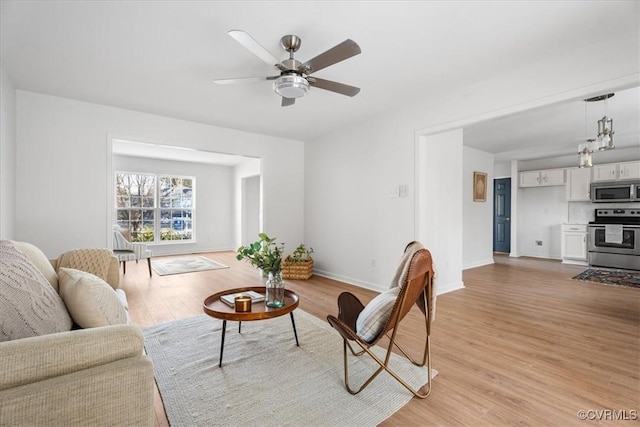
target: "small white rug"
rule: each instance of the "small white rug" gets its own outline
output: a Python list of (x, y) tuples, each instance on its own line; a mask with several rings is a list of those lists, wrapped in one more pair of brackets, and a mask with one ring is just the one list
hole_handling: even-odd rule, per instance
[(193, 272), (228, 268), (228, 266), (219, 263), (202, 256), (189, 256), (191, 257), (171, 258), (160, 258), (151, 260), (151, 264), (154, 271), (160, 276)]
[[(366, 389), (357, 395), (350, 395), (344, 387), (343, 378), (342, 338), (329, 324), (297, 308), (294, 315), (300, 346), (296, 347), (290, 316), (286, 315), (273, 319), (242, 323), (242, 334), (238, 334), (238, 322), (227, 322), (223, 363), (222, 367), (218, 367), (222, 322), (205, 315), (174, 321), (144, 329), (146, 351), (153, 361), (156, 380), (169, 422), (173, 426), (375, 426), (390, 416), (414, 397), (386, 372), (380, 373)], [(426, 368), (419, 368), (394, 353), (391, 367), (416, 388), (428, 383)], [(378, 366), (367, 357), (351, 358), (350, 372), (353, 386), (358, 385)]]

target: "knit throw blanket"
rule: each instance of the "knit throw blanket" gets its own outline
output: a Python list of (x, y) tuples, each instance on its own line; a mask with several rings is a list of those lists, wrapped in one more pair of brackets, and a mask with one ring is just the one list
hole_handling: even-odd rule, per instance
[[(411, 260), (417, 252), (426, 248), (419, 242), (413, 241), (406, 247), (396, 272), (390, 284), (390, 288), (399, 287), (404, 283), (407, 278)], [(432, 282), (431, 293), (428, 297), (431, 302), (430, 317), (433, 322), (435, 315), (436, 291), (435, 278)], [(425, 305), (420, 303), (423, 300), (419, 299), (419, 305)], [(434, 270), (434, 278), (435, 276), (435, 268)]]

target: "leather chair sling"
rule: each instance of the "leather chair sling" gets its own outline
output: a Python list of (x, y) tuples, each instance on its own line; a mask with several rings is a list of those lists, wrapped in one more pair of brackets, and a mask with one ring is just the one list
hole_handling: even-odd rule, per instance
[[(357, 394), (370, 384), (381, 371), (386, 371), (415, 396), (421, 398), (427, 398), (431, 392), (432, 376), (431, 367), (430, 344), (431, 323), (435, 315), (434, 275), (433, 262), (430, 252), (425, 249), (420, 249), (412, 256), (407, 276), (402, 284), (393, 308), (385, 325), (380, 333), (370, 342), (365, 341), (356, 334), (356, 321), (364, 306), (357, 297), (348, 292), (342, 293), (338, 299), (339, 312), (338, 317), (331, 315), (327, 316), (328, 323), (340, 333), (343, 338), (344, 370), (345, 387), (352, 394)], [(425, 342), (424, 353), (421, 360), (417, 361), (410, 357), (405, 350), (400, 347), (396, 341), (399, 324), (416, 303), (424, 316), (425, 328)], [(425, 391), (415, 390), (388, 365), (394, 346), (409, 360), (416, 366), (426, 366), (429, 380)], [(352, 388), (349, 383), (347, 346), (354, 356), (367, 354), (380, 366), (359, 388)], [(385, 336), (389, 338), (384, 359), (378, 357), (370, 349), (375, 345)], [(360, 349), (355, 351), (351, 343), (356, 344)]]

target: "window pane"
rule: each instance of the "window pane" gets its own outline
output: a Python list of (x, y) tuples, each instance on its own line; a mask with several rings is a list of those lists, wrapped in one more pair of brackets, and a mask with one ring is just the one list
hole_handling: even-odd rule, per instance
[(142, 230), (140, 234), (139, 232), (134, 240), (140, 242), (151, 242), (155, 241), (155, 210), (142, 210)]
[(189, 208), (193, 206), (193, 179), (189, 178), (169, 177), (160, 177), (160, 187), (161, 197), (160, 206), (170, 208)]
[(172, 209), (163, 209), (161, 212), (161, 240), (187, 240), (192, 239), (193, 233), (192, 234), (193, 227), (192, 214), (192, 210)]
[[(155, 198), (155, 175), (119, 173), (116, 176), (116, 207), (143, 206), (143, 200), (149, 198), (152, 202)], [(153, 207), (153, 201), (150, 206), (145, 203), (144, 206)]]

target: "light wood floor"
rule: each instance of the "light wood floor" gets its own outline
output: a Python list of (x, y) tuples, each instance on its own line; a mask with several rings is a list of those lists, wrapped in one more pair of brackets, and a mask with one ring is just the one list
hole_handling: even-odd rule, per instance
[[(585, 268), (565, 265), (557, 261), (496, 255), (495, 264), (465, 271), (463, 275), (465, 289), (439, 296), (432, 336), (433, 367), (439, 371), (430, 397), (424, 400), (414, 399), (382, 424), (386, 426), (424, 425), (467, 426), (529, 425), (534, 426), (613, 425), (613, 421), (581, 421), (577, 415), (580, 410), (612, 410), (629, 419), (640, 413), (640, 290), (571, 280)], [(202, 302), (205, 297), (221, 289), (248, 285), (261, 286), (264, 281), (249, 264), (236, 261), (232, 252), (202, 254), (230, 266), (230, 269), (149, 278), (146, 263), (129, 263), (121, 284), (128, 296), (132, 321), (142, 327), (202, 313)], [(348, 289), (366, 303), (377, 293), (314, 275), (309, 281), (287, 281), (287, 287), (300, 295), (300, 308), (322, 319), (329, 313), (336, 313), (336, 297), (341, 292)], [(409, 349), (419, 351), (419, 318), (415, 309), (405, 320), (403, 338)], [(156, 396), (157, 426), (168, 425), (160, 398)], [(623, 422), (625, 426), (640, 424), (637, 420)], [(345, 392), (345, 400), (352, 397)]]

